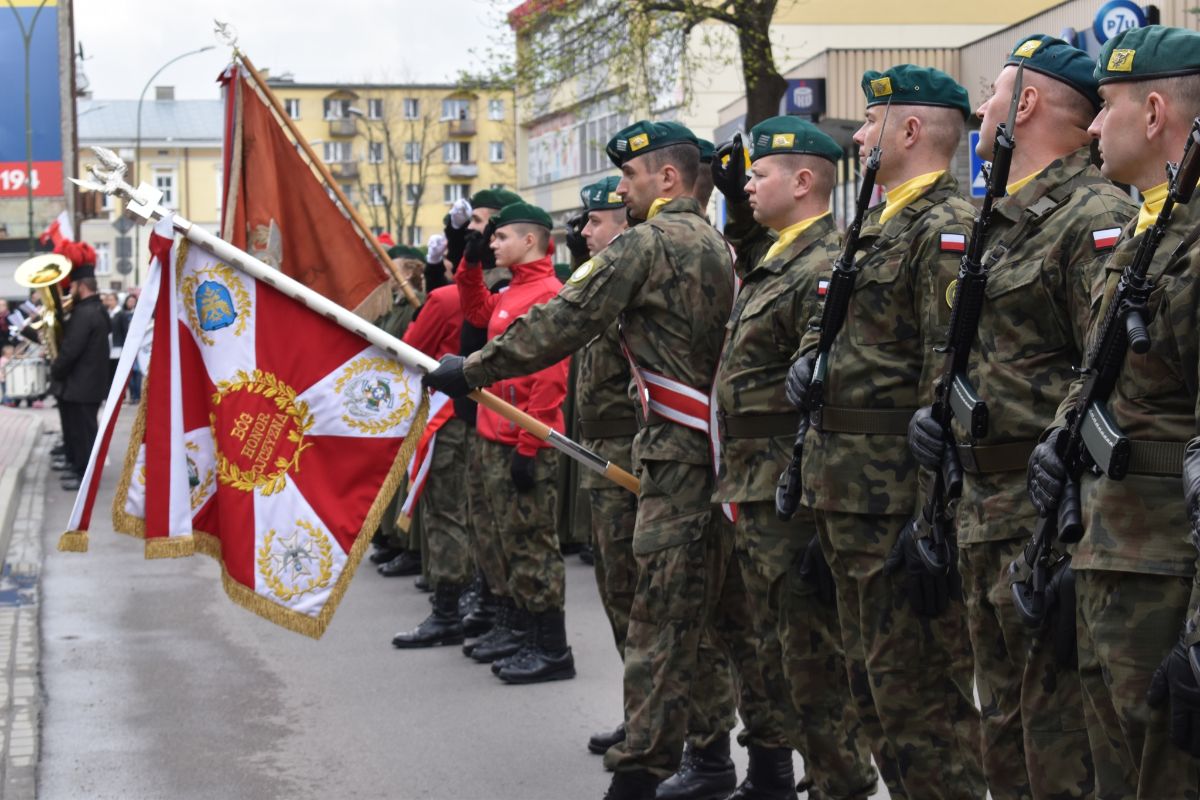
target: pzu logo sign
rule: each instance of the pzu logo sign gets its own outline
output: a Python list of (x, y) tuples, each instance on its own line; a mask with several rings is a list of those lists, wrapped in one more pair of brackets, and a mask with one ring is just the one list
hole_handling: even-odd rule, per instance
[(1142, 27), (1146, 25), (1146, 18), (1142, 8), (1130, 0), (1111, 0), (1100, 8), (1094, 20), (1093, 31), (1097, 41), (1102, 44), (1124, 31), (1131, 28)]

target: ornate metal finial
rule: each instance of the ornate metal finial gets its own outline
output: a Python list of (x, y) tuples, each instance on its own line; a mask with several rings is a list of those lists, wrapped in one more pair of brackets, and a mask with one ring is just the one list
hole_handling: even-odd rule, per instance
[(236, 28), (231, 24), (214, 19), (214, 33), (219, 43), (228, 46), (235, 50), (237, 49), (238, 36)]
[(87, 171), (91, 178), (84, 180), (70, 179), (77, 185), (84, 189), (121, 197), (127, 199), (126, 212), (145, 221), (154, 217), (155, 213), (162, 211), (158, 207), (162, 197), (162, 191), (143, 183), (135, 189), (124, 180), (127, 168), (123, 160), (114, 152), (108, 149), (96, 146), (91, 148), (100, 163), (88, 165)]

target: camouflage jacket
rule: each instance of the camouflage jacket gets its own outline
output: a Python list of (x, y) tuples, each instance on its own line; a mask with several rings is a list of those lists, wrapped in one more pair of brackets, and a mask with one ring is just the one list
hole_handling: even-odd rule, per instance
[[(622, 233), (607, 248), (575, 271), (557, 297), (532, 309), (465, 362), (465, 373), (472, 386), (486, 385), (504, 377), (530, 373), (568, 356), (619, 319), (626, 343), (640, 368), (651, 370), (708, 393), (715, 370), (732, 301), (733, 288), (730, 255), (725, 241), (707, 222), (694, 198), (677, 198), (666, 204), (655, 217)], [(698, 464), (711, 463), (707, 434), (656, 418), (642, 423), (634, 443), (634, 464), (647, 459)]]
[[(375, 320), (373, 324), (397, 338), (402, 338), (404, 333), (415, 318), (419, 309), (412, 306), (402, 295), (399, 300), (387, 311)], [(425, 292), (417, 290), (417, 296), (423, 305), (425, 299)]]
[[(1013, 442), (1035, 442), (1053, 418), (1082, 361), (1094, 286), (1103, 281), (1103, 264), (1113, 245), (1092, 234), (1122, 228), (1137, 211), (1128, 196), (1103, 178), (1091, 163), (1087, 148), (1053, 162), (1014, 195), (997, 201), (988, 235), (988, 250), (984, 259), (988, 277), (976, 341), (968, 367), (968, 378), (989, 409), (989, 434), (979, 441), (981, 463), (988, 446)], [(1001, 540), (1027, 534), (1036, 522), (1036, 513), (1028, 499), (1024, 461), (1016, 469), (1002, 472), (966, 473), (957, 521), (958, 538), (961, 543)], [(967, 432), (955, 426), (954, 433), (958, 443), (970, 442)]]
[[(628, 361), (621, 350), (618, 324), (612, 323), (599, 335), (578, 351), (573, 362), (576, 369), (575, 397), (578, 425), (598, 420), (611, 421), (636, 418), (635, 401), (630, 394), (631, 373)], [(580, 440), (582, 444), (622, 468), (630, 471), (633, 435), (592, 438), (580, 433)], [(607, 488), (613, 485), (609, 480), (590, 470), (580, 470), (579, 481), (582, 488)]]
[(813, 223), (781, 253), (745, 273), (727, 328), (727, 336), (715, 382), (721, 447), (721, 455), (715, 499), (724, 503), (773, 500), (776, 481), (790, 460), (797, 422), (784, 426), (778, 434), (754, 437), (737, 435), (736, 422), (766, 415), (795, 416), (795, 411), (784, 391), (785, 378), (809, 323), (820, 311), (819, 282), (826, 278), (839, 251), (839, 236), (830, 214)]
[[(1198, 363), (1200, 356), (1200, 251), (1195, 241), (1200, 215), (1190, 206), (1177, 206), (1147, 275), (1154, 284), (1148, 302), (1150, 350), (1142, 356), (1129, 352), (1107, 406), (1115, 422), (1131, 440), (1185, 443), (1198, 434)], [(1181, 475), (1165, 477), (1130, 473), (1120, 482), (1086, 473), (1081, 483), (1085, 536), (1073, 549), (1072, 564), (1077, 569), (1098, 569), (1189, 577), (1195, 573), (1196, 549), (1189, 537), (1191, 528), (1184, 504)], [(1099, 323), (1125, 266), (1132, 261), (1143, 235), (1133, 236), (1135, 221), (1129, 224), (1105, 268), (1105, 279), (1093, 294), (1090, 339), (1098, 334)], [(1057, 424), (1064, 424), (1072, 401), (1083, 385), (1078, 379), (1060, 408)]]
[[(886, 222), (880, 223), (882, 204), (870, 210), (862, 228), (857, 256), (860, 269), (844, 325), (832, 347), (825, 387), (825, 416), (833, 409), (887, 411), (893, 432), (882, 434), (835, 432), (811, 427), (805, 440), (802, 466), (803, 502), (814, 509), (868, 514), (911, 514), (917, 510), (918, 470), (907, 447), (905, 417), (931, 400), (932, 386), (942, 362), (933, 349), (943, 343), (950, 315), (945, 293), (957, 275), (962, 249), (976, 211), (958, 192), (957, 180), (947, 171), (923, 194)], [(806, 335), (800, 351), (816, 350), (819, 334), (815, 330)]]

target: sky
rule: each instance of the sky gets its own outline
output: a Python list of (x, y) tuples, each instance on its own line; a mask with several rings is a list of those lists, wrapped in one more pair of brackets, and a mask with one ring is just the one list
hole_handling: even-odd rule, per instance
[(74, 0), (76, 37), (84, 48), (83, 66), (93, 97), (100, 99), (136, 99), (154, 72), (177, 55), (213, 44), (215, 49), (185, 58), (166, 68), (153, 85), (174, 85), (178, 99), (215, 99), (219, 96), (216, 78), (229, 59), (229, 48), (215, 40), (213, 18), (236, 27), (239, 46), (259, 69), (269, 68), (273, 76), (290, 71), (298, 82), (446, 82), (472, 66), (487, 49), (495, 47), (505, 29), (503, 13), (517, 4), (508, 0), (291, 0), (210, 0), (203, 2), (148, 3), (143, 0)]

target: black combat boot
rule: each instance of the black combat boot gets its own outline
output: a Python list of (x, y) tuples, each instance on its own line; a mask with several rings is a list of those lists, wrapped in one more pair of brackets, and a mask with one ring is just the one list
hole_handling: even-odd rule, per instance
[(625, 724), (622, 722), (614, 729), (610, 731), (601, 732), (594, 734), (589, 738), (587, 748), (589, 752), (598, 755), (603, 755), (613, 746), (625, 740), (626, 736)]
[(660, 800), (724, 800), (736, 786), (736, 771), (730, 756), (730, 738), (727, 733), (702, 749), (686, 743), (678, 771), (658, 786), (656, 798)]
[(421, 573), (421, 555), (410, 550), (404, 550), (392, 560), (380, 565), (376, 570), (382, 575), (386, 577), (417, 575)]
[(473, 601), (463, 617), (464, 634), (469, 637), (481, 636), (491, 630), (495, 623), (498, 609), (498, 600), (492, 593), (485, 579), (477, 576), (478, 588)]
[(507, 635), (515, 608), (510, 598), (504, 597), (495, 597), (496, 609), (493, 626), (476, 640), (463, 645), (463, 654), (470, 657), (476, 648), (482, 645), (490, 646), (495, 639), (503, 635)]
[(651, 772), (643, 770), (614, 773), (609, 787), (602, 800), (655, 800), (655, 791), (658, 781)]
[(728, 798), (728, 800), (794, 800), (796, 793), (796, 783), (793, 771), (792, 752), (791, 748), (767, 748), (750, 744), (748, 748), (749, 761), (747, 777)]
[(463, 586), (455, 584), (439, 584), (431, 600), (433, 607), (432, 613), (413, 630), (396, 634), (392, 641), (393, 645), (398, 648), (414, 648), (449, 645), (462, 643), (464, 638), (462, 626), (457, 613), (457, 602)]
[[(532, 620), (530, 613), (513, 605), (509, 612), (509, 619), (506, 627), (496, 626), (496, 636), (483, 637), (469, 656), (480, 663), (490, 663), (496, 660), (516, 653), (525, 643), (530, 633)], [(507, 602), (512, 603), (511, 599)]]
[(570, 679), (576, 676), (572, 651), (566, 640), (564, 611), (560, 609), (535, 613), (533, 631), (529, 644), (497, 673), (502, 680), (511, 684), (525, 684)]

